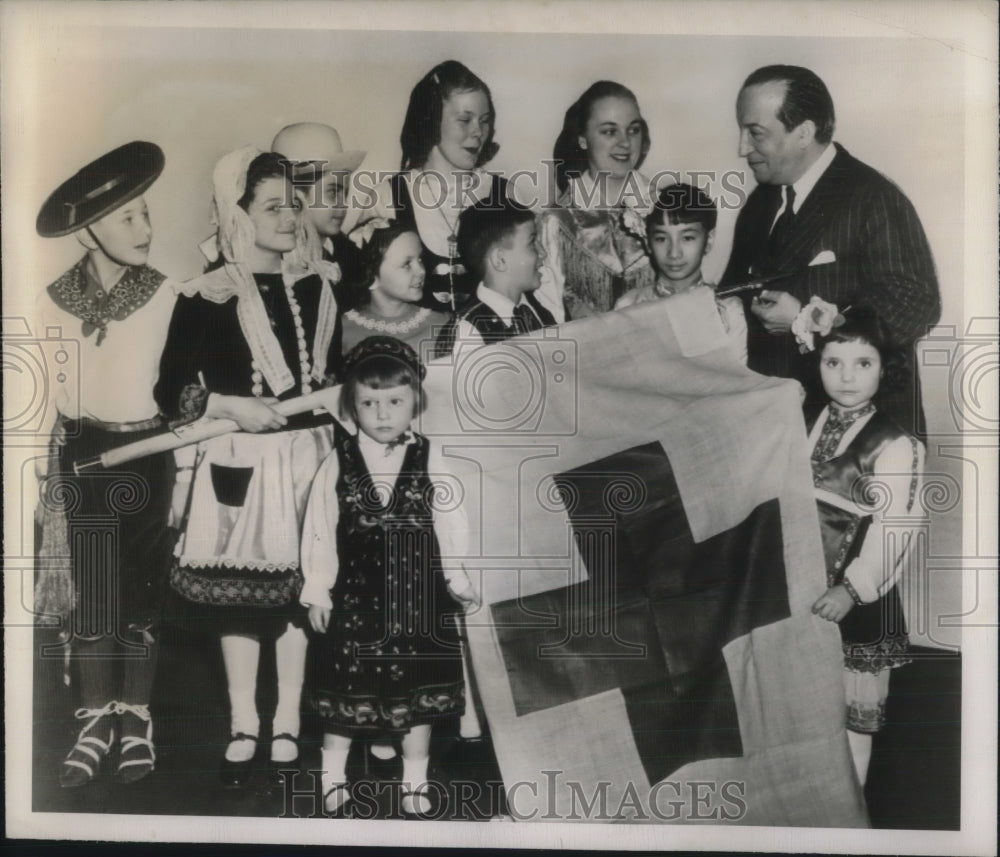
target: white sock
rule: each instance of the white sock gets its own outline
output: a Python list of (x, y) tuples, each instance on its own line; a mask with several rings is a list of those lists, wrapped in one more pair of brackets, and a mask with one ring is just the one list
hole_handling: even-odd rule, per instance
[(459, 734), (461, 738), (467, 739), (480, 738), (483, 733), (476, 709), (468, 663), (469, 654), (466, 646), (463, 643), (462, 658), (463, 674), (465, 689), (465, 709), (460, 718), (459, 727)]
[(321, 783), (324, 796), (334, 785), (347, 782), (346, 767), (350, 746), (344, 748), (332, 748), (322, 747), (321, 752), (321, 762), (322, 766)]
[(848, 739), (854, 765), (861, 786), (865, 786), (872, 749), (872, 735), (847, 730)]
[[(276, 642), (276, 669), (278, 681), (278, 700), (273, 722), (273, 734), (288, 733), (298, 738), (300, 727), (300, 713), (306, 654), (308, 639), (302, 629), (290, 625)], [(278, 759), (275, 761), (289, 761), (292, 759)]]
[(460, 718), (459, 727), (459, 734), (462, 739), (476, 739), (482, 737), (482, 728), (472, 699), (467, 694), (465, 711)]
[(432, 808), (429, 797), (423, 793), (417, 794), (418, 790), (427, 782), (427, 776), (429, 757), (425, 756), (417, 759), (407, 759), (404, 755), (403, 762), (402, 786), (405, 793), (407, 790), (411, 794), (404, 794), (402, 800), (402, 807), (405, 812), (416, 814), (425, 814), (430, 812)]
[[(222, 652), (226, 671), (231, 712), (231, 734), (243, 733), (254, 736), (259, 735), (259, 719), (256, 708), (256, 678), (259, 659), (259, 642), (254, 638), (230, 635), (221, 637)], [(230, 743), (225, 755), (226, 759), (235, 762), (247, 761), (254, 756), (256, 743), (247, 739)]]
[(371, 751), (372, 755), (381, 760), (385, 761), (390, 760), (396, 757), (396, 750), (390, 742), (386, 741), (382, 741), (371, 744)]

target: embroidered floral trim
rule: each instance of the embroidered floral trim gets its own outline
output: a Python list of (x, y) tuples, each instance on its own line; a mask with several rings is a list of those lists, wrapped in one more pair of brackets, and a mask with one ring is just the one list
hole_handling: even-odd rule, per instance
[(303, 583), (302, 573), (297, 571), (279, 580), (257, 580), (216, 577), (200, 574), (190, 569), (176, 566), (171, 571), (170, 586), (184, 598), (195, 603), (224, 606), (280, 607), (296, 602)]
[(874, 706), (866, 706), (859, 703), (855, 703), (847, 705), (846, 727), (852, 731), (866, 734), (878, 732), (882, 729), (885, 723), (884, 704), (878, 704)]
[(327, 720), (355, 727), (402, 729), (407, 727), (414, 718), (448, 715), (463, 711), (465, 704), (464, 683), (460, 682), (456, 684), (417, 690), (409, 700), (386, 701), (374, 696), (362, 697), (343, 695), (325, 691), (314, 691), (314, 703), (319, 714)]
[[(352, 522), (351, 526), (363, 531), (376, 526), (385, 527), (391, 522), (395, 527), (406, 522), (419, 526), (426, 522), (428, 505), (433, 502), (434, 486), (418, 471), (408, 471), (405, 460), (394, 487), (373, 478), (368, 472), (355, 439), (345, 436), (340, 442), (347, 466), (343, 475), (344, 489), (341, 498), (343, 512), (350, 515)], [(416, 456), (420, 456), (425, 442), (421, 434), (411, 434)]]
[(98, 329), (97, 345), (101, 344), (106, 335), (109, 320), (121, 321), (146, 304), (153, 296), (166, 276), (146, 265), (128, 266), (120, 279), (106, 295), (102, 288), (88, 298), (86, 293), (88, 284), (86, 272), (87, 256), (75, 265), (48, 287), (48, 293), (57, 306), (82, 320), (84, 337)]
[(905, 636), (889, 638), (873, 644), (843, 643), (845, 668), (855, 672), (876, 673), (910, 663), (913, 659), (909, 657), (909, 640)]
[[(827, 574), (827, 584), (831, 587), (845, 581), (841, 577), (847, 556), (855, 540), (864, 518), (860, 516), (852, 516), (846, 528), (837, 554)], [(862, 603), (856, 600), (856, 604)]]
[(852, 599), (855, 605), (860, 605), (864, 603), (859, 594), (854, 587), (845, 576), (842, 581), (842, 584)]
[(179, 567), (193, 569), (211, 569), (215, 568), (238, 569), (246, 569), (253, 572), (264, 572), (273, 574), (293, 572), (299, 569), (298, 561), (283, 563), (276, 563), (256, 560), (242, 559), (231, 559), (215, 557), (201, 560), (185, 557), (179, 563)]
[(368, 330), (372, 330), (391, 335), (405, 334), (417, 329), (424, 323), (432, 311), (428, 308), (420, 308), (409, 320), (397, 322), (390, 322), (365, 316), (356, 310), (351, 310), (345, 313), (345, 318), (355, 324)]
[[(871, 402), (854, 410), (843, 411), (831, 403), (828, 407), (828, 414), (810, 459), (815, 463), (822, 463), (834, 457), (838, 446), (847, 430), (859, 419), (875, 411), (875, 404)], [(814, 486), (819, 484), (818, 478), (814, 473)]]

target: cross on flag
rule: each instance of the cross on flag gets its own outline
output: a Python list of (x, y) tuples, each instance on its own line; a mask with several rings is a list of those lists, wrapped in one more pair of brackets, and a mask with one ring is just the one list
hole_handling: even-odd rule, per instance
[[(868, 823), (846, 742), (839, 631), (811, 614), (810, 606), (826, 585), (797, 384), (750, 373), (730, 353), (711, 295), (695, 292), (568, 324), (430, 365), (426, 386), (429, 404), (421, 425), (457, 471), (472, 532), (466, 565), (482, 595), (483, 609), (466, 616), (470, 651), (497, 758), (515, 817), (542, 820), (722, 821), (766, 825), (864, 826)], [(739, 811), (709, 813), (685, 797), (705, 784), (704, 805), (724, 809), (727, 790), (740, 795)], [(663, 813), (667, 792), (681, 810)]]

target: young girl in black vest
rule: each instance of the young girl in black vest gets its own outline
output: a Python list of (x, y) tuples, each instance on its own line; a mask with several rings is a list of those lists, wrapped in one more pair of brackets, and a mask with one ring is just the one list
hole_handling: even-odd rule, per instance
[(813, 613), (839, 624), (843, 641), (848, 739), (860, 783), (865, 784), (873, 734), (882, 728), (891, 669), (909, 662), (907, 629), (896, 584), (911, 561), (924, 515), (920, 501), (925, 447), (879, 410), (879, 401), (898, 384), (894, 376), (902, 362), (876, 312), (865, 306), (844, 311), (844, 323), (818, 339), (819, 376), (829, 402), (813, 423), (810, 434), (811, 458), (827, 571), (828, 590), (813, 604)]
[(311, 685), (314, 705), (323, 719), (322, 778), (325, 811), (338, 815), (351, 798), (345, 768), (353, 737), (401, 737), (403, 757), (402, 808), (407, 815), (423, 815), (432, 809), (427, 775), (432, 724), (441, 717), (461, 715), (465, 704), (461, 654), (455, 622), (456, 601), (475, 603), (474, 593), (460, 561), (466, 524), (459, 504), (446, 509), (434, 501), (441, 496), (462, 496), (458, 490), (437, 491), (444, 472), (443, 458), (427, 438), (411, 430), (411, 422), (422, 409), (424, 368), (409, 345), (389, 336), (363, 339), (347, 356), (340, 402), (340, 418), (350, 429), (337, 425), (333, 452), (320, 468), (309, 499), (302, 538), (302, 558), (305, 582), (301, 595), (314, 633), (314, 669)]

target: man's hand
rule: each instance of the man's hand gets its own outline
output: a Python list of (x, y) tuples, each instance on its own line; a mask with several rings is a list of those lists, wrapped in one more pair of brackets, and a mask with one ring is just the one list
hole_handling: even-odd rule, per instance
[(753, 298), (750, 311), (755, 315), (770, 334), (788, 333), (794, 320), (801, 310), (801, 302), (789, 293), (783, 291), (765, 290)]

